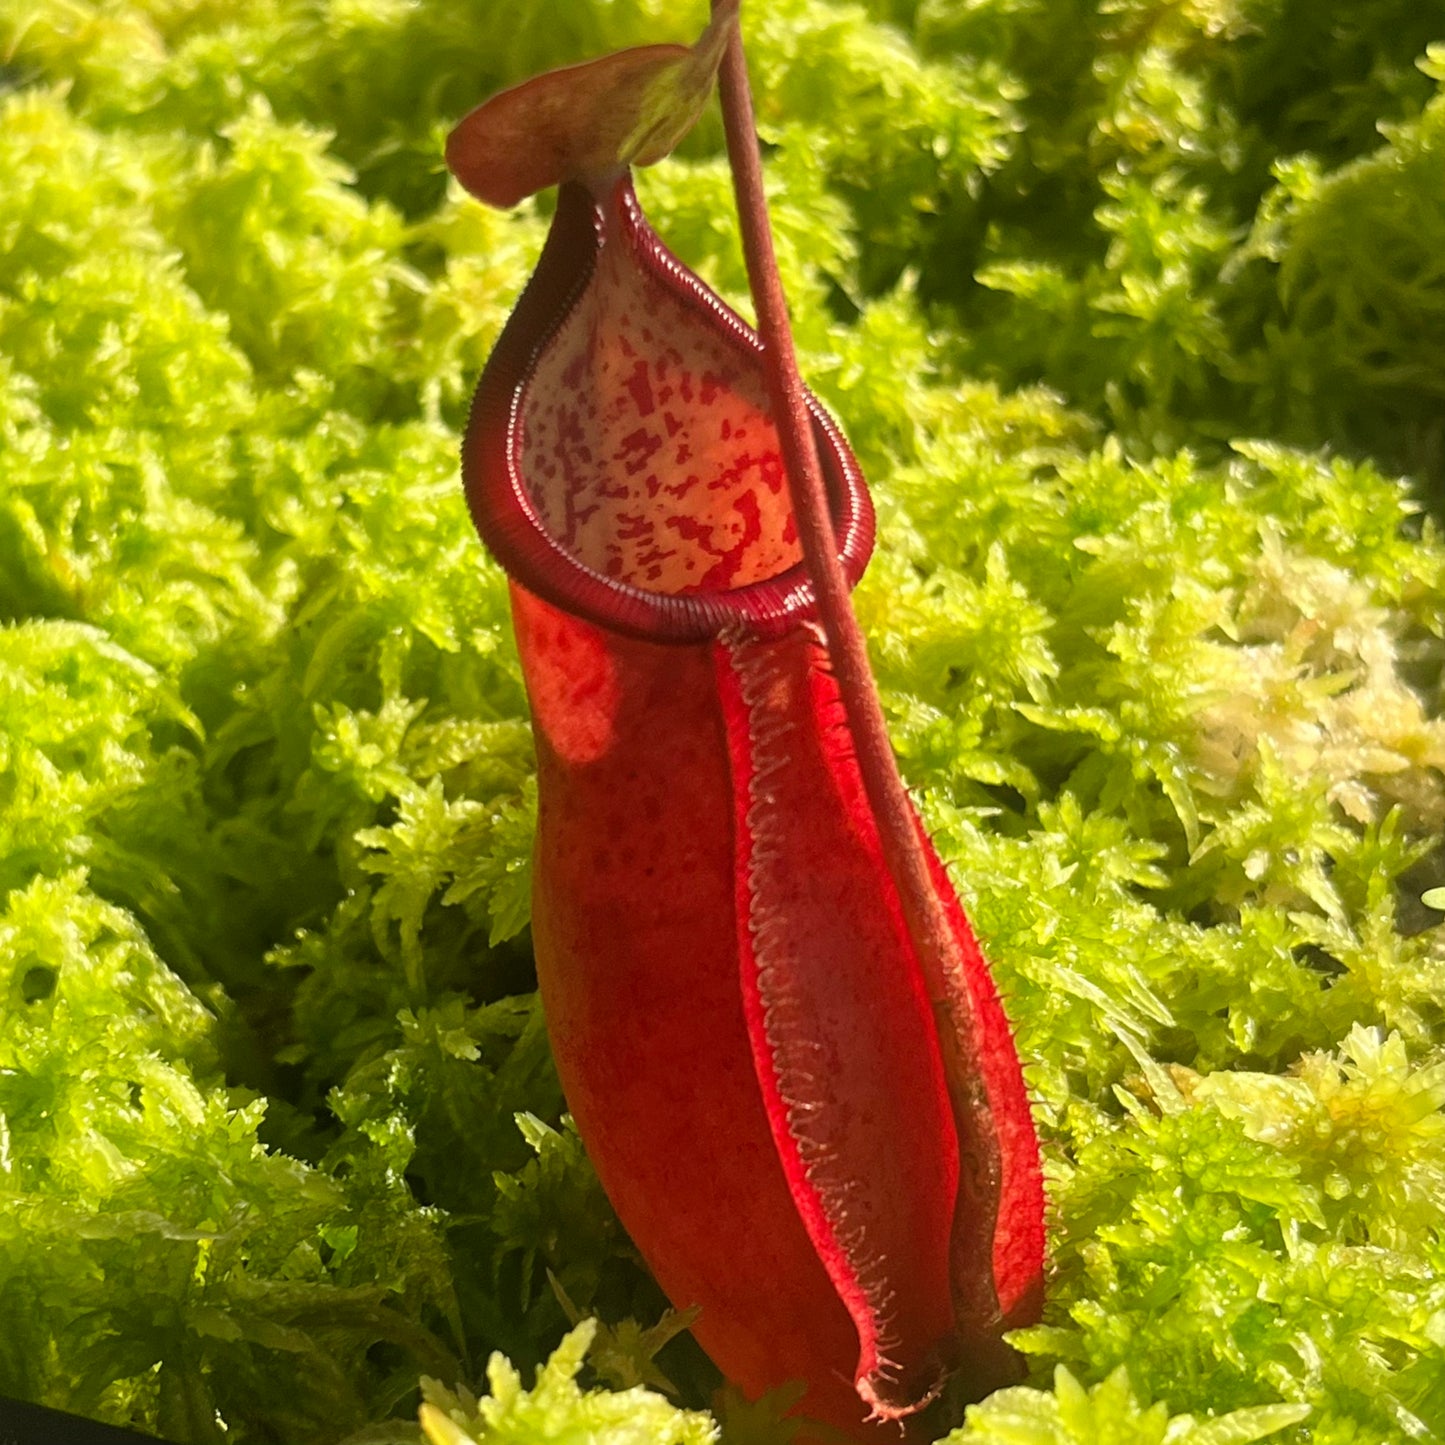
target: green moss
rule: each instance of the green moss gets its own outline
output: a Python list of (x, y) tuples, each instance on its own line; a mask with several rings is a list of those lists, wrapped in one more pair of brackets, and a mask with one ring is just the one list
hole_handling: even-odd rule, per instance
[[(533, 992), (526, 910), (536, 784), (503, 580), (475, 540), (456, 482), (455, 441), (474, 379), (541, 247), (547, 201), (497, 216), (445, 186), (444, 129), (497, 85), (619, 45), (686, 34), (703, 10), (642, 0), (526, 6), (361, 0), (0, 0), (0, 1027), (0, 1389), (196, 1442), (409, 1440), (424, 1374), (433, 1438), (711, 1440), (710, 1400), (729, 1439), (782, 1445), (786, 1402), (730, 1398), (663, 1310), (567, 1125)], [(1344, 12), (1295, 0), (879, 0), (746, 6), (783, 268), (809, 379), (840, 415), (876, 489), (883, 546), (859, 594), (898, 750), (997, 968), (1034, 1087), (1050, 1170), (1052, 1285), (1044, 1324), (1020, 1337), (1034, 1374), (971, 1411), (955, 1441), (1390, 1442), (1445, 1436), (1442, 1069), (1445, 551), (1441, 549), (1442, 59), (1430, 6), (1365, 0)], [(714, 114), (639, 184), (660, 231), (720, 291), (747, 305)], [(496, 1349), (486, 1400), (461, 1390)]]
[(524, 1390), (518, 1373), (499, 1355), (492, 1358), (487, 1371), (489, 1393), (479, 1401), (468, 1395), (459, 1395), (431, 1383), (421, 1417), (429, 1445), (478, 1445), (484, 1441), (514, 1441), (521, 1445), (550, 1440), (562, 1445), (579, 1445), (601, 1438), (623, 1445), (714, 1445), (718, 1428), (706, 1415), (676, 1409), (660, 1396), (639, 1386), (623, 1392), (580, 1389), (575, 1379), (596, 1333), (596, 1321), (588, 1321), (571, 1332), (539, 1371), (533, 1389)]
[(1091, 1390), (1083, 1389), (1064, 1365), (1057, 1368), (1053, 1393), (1024, 1388), (1002, 1390), (984, 1405), (969, 1409), (967, 1424), (947, 1438), (955, 1445), (1242, 1445), (1268, 1437), (1309, 1417), (1307, 1406), (1275, 1405), (1246, 1409), (1198, 1422), (1190, 1415), (1171, 1416), (1161, 1403), (1142, 1410), (1131, 1393), (1127, 1374), (1121, 1367)]

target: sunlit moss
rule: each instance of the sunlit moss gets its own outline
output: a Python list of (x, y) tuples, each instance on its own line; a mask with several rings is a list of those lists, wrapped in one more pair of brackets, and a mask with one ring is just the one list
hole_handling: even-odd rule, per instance
[[(475, 539), (456, 483), (456, 438), (474, 379), (542, 245), (548, 200), (495, 215), (448, 188), (440, 158), (445, 127), (493, 87), (615, 46), (685, 35), (706, 8), (643, 0), (525, 5), (384, 0), (0, 0), (0, 938), (0, 1389), (196, 1442), (413, 1440), (421, 1375), (434, 1442), (596, 1438), (706, 1445), (713, 1403), (729, 1440), (783, 1445), (787, 1399), (740, 1402), (682, 1339), (603, 1199), (563, 1108), (533, 992), (527, 931), (535, 780), (503, 579)], [(1052, 1274), (1045, 1322), (1020, 1337), (1033, 1377), (973, 1409), (954, 1441), (1376, 1444), (1445, 1435), (1445, 1087), (1442, 1083), (1445, 553), (1439, 545), (1443, 70), (1430, 8), (1402, 0), (1310, 9), (1278, 0), (873, 0), (745, 5), (783, 269), (809, 380), (840, 416), (875, 487), (882, 546), (859, 595), (900, 757), (995, 964), (1034, 1089), (1050, 1174)], [(740, 309), (748, 308), (716, 115), (638, 187), (664, 238)], [(484, 1400), (461, 1388), (497, 1348)]]

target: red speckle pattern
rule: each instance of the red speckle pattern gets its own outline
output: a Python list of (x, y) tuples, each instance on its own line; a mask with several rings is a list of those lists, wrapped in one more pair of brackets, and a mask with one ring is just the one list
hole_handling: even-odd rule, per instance
[(649, 591), (674, 594), (739, 587), (777, 575), (800, 559), (779, 445), (756, 358), (735, 347), (639, 267), (625, 237), (612, 234), (602, 246), (593, 277), (572, 313), (540, 355), (521, 401), (521, 474), (538, 521), (558, 544), (593, 571)]

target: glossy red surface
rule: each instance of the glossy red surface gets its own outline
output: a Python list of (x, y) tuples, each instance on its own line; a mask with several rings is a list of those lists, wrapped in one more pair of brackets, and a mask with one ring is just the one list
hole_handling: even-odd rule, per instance
[[(540, 808), (532, 911), (537, 966), (553, 1047), (569, 1104), (610, 1199), (671, 1300), (702, 1309), (694, 1332), (721, 1368), (750, 1395), (805, 1380), (804, 1412), (860, 1437), (921, 1407), (955, 1367), (976, 1395), (1010, 1379), (1017, 1363), (1000, 1344), (1002, 1328), (1034, 1319), (1042, 1295), (1042, 1190), (1029, 1105), (1005, 1014), (947, 875), (923, 839), (958, 952), (968, 1009), (943, 1010), (928, 994), (863, 787), (837, 688), (815, 626), (752, 332), (660, 245), (624, 179), (593, 193), (566, 185), (542, 262), (482, 377), (464, 447), (466, 494), (483, 538), (513, 577), (513, 610), (537, 739)], [(828, 417), (811, 402), (844, 568), (855, 581), (872, 546), (872, 509), (852, 456)], [(983, 1098), (985, 1160), (961, 1157), (938, 1019), (971, 1017), (969, 1088)]]

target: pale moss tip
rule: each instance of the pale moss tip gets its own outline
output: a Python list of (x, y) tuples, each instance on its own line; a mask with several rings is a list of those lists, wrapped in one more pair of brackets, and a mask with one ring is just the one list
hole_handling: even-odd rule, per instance
[(419, 1421), (423, 1431), (431, 1445), (475, 1445), (473, 1438), (440, 1409), (429, 1403), (422, 1403), (419, 1412)]

